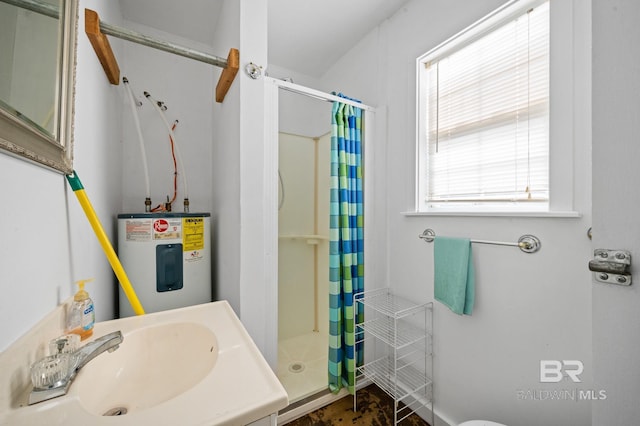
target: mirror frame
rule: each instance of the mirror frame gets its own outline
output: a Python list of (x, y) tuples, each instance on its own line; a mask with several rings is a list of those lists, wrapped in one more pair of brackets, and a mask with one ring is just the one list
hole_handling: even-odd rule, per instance
[(62, 51), (60, 59), (61, 63), (59, 78), (60, 91), (58, 120), (59, 124), (58, 137), (56, 138), (28, 125), (28, 120), (22, 120), (0, 107), (0, 149), (9, 154), (53, 169), (66, 174), (73, 173), (73, 120), (75, 89), (76, 48), (77, 40), (78, 14), (78, 0), (64, 0), (62, 31)]

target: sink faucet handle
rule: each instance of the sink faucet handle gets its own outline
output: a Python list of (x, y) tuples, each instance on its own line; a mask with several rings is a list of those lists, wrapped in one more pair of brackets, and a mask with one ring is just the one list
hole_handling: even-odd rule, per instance
[(65, 353), (72, 353), (76, 351), (80, 343), (80, 336), (76, 334), (67, 334), (58, 337), (50, 341), (49, 346), (50, 355), (53, 355)]
[(33, 363), (30, 369), (31, 379), (33, 385), (35, 389), (44, 389), (52, 387), (66, 379), (72, 366), (73, 359), (71, 354), (58, 354), (45, 357)]

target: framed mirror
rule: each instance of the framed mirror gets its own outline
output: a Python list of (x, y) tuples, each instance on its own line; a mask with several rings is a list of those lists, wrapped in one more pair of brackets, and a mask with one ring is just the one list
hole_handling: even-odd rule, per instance
[(76, 35), (77, 27), (78, 0), (0, 0), (0, 148), (4, 153), (22, 158), (54, 169), (64, 173), (72, 173), (73, 103)]

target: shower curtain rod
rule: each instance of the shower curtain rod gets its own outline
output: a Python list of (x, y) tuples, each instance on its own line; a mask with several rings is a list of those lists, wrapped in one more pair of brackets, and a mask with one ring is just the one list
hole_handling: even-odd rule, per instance
[(237, 49), (231, 48), (227, 59), (161, 40), (127, 29), (115, 26), (101, 21), (97, 13), (89, 9), (85, 9), (85, 31), (99, 59), (110, 82), (115, 85), (119, 84), (119, 79), (120, 70), (106, 35), (108, 35), (167, 52), (223, 68), (223, 71), (216, 87), (216, 102), (222, 102), (234, 79), (239, 69), (239, 53)]
[(285, 90), (313, 97), (320, 100), (332, 102), (336, 101), (360, 108), (369, 111), (375, 111), (375, 108), (365, 104), (354, 101), (314, 89), (305, 86), (274, 78), (269, 77), (276, 85)]

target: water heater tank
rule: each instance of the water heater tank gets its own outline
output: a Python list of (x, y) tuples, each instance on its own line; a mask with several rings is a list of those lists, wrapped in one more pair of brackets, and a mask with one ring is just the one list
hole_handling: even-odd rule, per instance
[[(121, 263), (146, 313), (155, 312), (209, 302), (212, 301), (210, 231), (210, 213), (139, 213), (139, 214), (118, 214), (118, 252)], [(134, 315), (131, 305), (120, 286), (119, 291), (119, 317), (126, 317)]]

